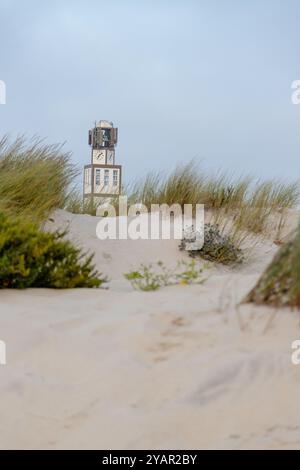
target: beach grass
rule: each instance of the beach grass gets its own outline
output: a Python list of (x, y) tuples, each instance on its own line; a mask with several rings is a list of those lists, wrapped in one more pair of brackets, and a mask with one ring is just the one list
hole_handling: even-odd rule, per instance
[(277, 180), (262, 181), (254, 179), (249, 175), (236, 177), (225, 172), (216, 172), (216, 174), (207, 174), (194, 160), (187, 164), (179, 166), (165, 176), (160, 173), (150, 173), (132, 184), (127, 190), (129, 205), (135, 203), (142, 203), (150, 210), (152, 204), (166, 204), (170, 206), (176, 203), (181, 205), (188, 204), (204, 204), (205, 210), (211, 212), (213, 221), (223, 227), (230, 225), (231, 232), (243, 238), (242, 232), (258, 235), (268, 236), (274, 234), (279, 237), (284, 226), (288, 210), (296, 207), (300, 199), (300, 186), (298, 181), (287, 183)]
[[(261, 236), (280, 241), (290, 209), (296, 208), (300, 200), (300, 188), (299, 181), (286, 183), (275, 179), (265, 181), (253, 178), (249, 175), (239, 176), (223, 171), (212, 173), (206, 171), (193, 159), (186, 164), (179, 165), (168, 173), (158, 172), (151, 172), (129, 184), (122, 190), (122, 194), (127, 196), (128, 207), (134, 204), (143, 204), (150, 212), (152, 205), (161, 206), (165, 204), (170, 207), (177, 203), (183, 209), (185, 204), (204, 204), (206, 213), (209, 214), (209, 223), (217, 225), (219, 230), (224, 233), (229, 233), (237, 248), (242, 247), (247, 241), (253, 248)], [(65, 209), (74, 213), (87, 213), (95, 216), (97, 210), (96, 205), (90, 201), (83, 201), (81, 191), (76, 190), (69, 199)], [(109, 202), (115, 207), (115, 214), (118, 215), (118, 197)]]
[(204, 171), (195, 161), (191, 161), (186, 164), (178, 166), (168, 174), (164, 175), (160, 172), (151, 172), (131, 185), (127, 189), (129, 202), (141, 202), (147, 206), (153, 203), (165, 203), (170, 205), (174, 203), (184, 204), (199, 203), (205, 204), (208, 209), (228, 208), (226, 209), (239, 208), (244, 204), (248, 206), (269, 207), (273, 209), (295, 206), (299, 200), (300, 193), (298, 181), (286, 184), (279, 180), (259, 181), (248, 175), (236, 177), (232, 174), (218, 171), (214, 175)]
[(55, 209), (64, 207), (68, 199), (71, 185), (78, 173), (77, 169), (71, 161), (71, 154), (63, 150), (62, 145), (49, 145), (39, 138), (27, 140), (23, 137), (17, 138), (14, 142), (10, 142), (7, 136), (0, 140), (0, 212), (6, 213), (13, 216), (20, 216), (39, 223), (43, 222)]
[(286, 306), (300, 309), (300, 223), (298, 229), (294, 238), (282, 246), (272, 261), (255, 286), (247, 296), (244, 302), (252, 302), (258, 304), (267, 304), (276, 307)]

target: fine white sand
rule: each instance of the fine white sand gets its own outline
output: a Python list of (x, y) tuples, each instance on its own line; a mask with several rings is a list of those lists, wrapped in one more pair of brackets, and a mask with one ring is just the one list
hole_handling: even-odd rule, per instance
[(7, 344), (7, 365), (0, 367), (0, 449), (51, 449), (63, 448), (130, 449), (146, 448), (159, 449), (193, 448), (220, 449), (271, 448), (277, 449), (300, 448), (300, 367), (291, 364), (291, 342), (300, 338), (300, 313), (246, 305), (236, 306), (253, 285), (278, 248), (272, 242), (262, 242), (244, 265), (238, 268), (212, 268), (208, 274), (209, 278), (204, 285), (170, 287), (147, 293), (134, 291), (121, 274), (143, 262), (163, 261), (167, 266), (187, 255), (178, 251), (178, 241), (98, 241), (95, 231), (97, 218), (70, 214), (59, 210), (46, 228), (69, 227), (69, 238), (96, 253), (95, 261), (99, 270), (110, 277), (109, 289), (83, 289), (58, 291), (42, 289), (19, 291), (0, 290), (0, 338)]

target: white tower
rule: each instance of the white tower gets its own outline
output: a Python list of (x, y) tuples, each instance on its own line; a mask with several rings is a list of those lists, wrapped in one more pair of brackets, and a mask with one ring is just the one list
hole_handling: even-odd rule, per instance
[(83, 188), (84, 198), (90, 198), (94, 201), (101, 198), (119, 195), (121, 190), (121, 177), (122, 167), (119, 165), (115, 165), (115, 148), (118, 138), (118, 129), (113, 127), (113, 122), (102, 120), (97, 123), (93, 129), (89, 130), (89, 135), (88, 142), (91, 147), (91, 163), (84, 166), (84, 183)]

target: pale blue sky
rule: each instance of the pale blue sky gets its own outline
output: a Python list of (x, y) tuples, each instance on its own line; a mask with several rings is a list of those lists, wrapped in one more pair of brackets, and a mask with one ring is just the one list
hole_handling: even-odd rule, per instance
[(167, 169), (196, 156), (209, 169), (223, 168), (238, 173), (250, 173), (258, 176), (292, 178), (300, 176), (300, 106), (291, 105), (291, 82), (300, 78), (300, 2), (296, 0), (180, 0), (109, 0), (61, 1), (0, 0), (0, 78), (7, 84), (7, 105), (0, 105), (0, 134), (9, 133), (13, 136), (19, 133), (38, 134), (53, 142), (67, 141), (66, 148), (72, 151), (75, 162), (82, 165), (89, 161), (90, 153), (87, 144), (87, 132), (95, 120), (110, 119), (119, 127), (119, 144), (117, 148), (117, 161), (123, 165), (126, 181), (153, 169)]

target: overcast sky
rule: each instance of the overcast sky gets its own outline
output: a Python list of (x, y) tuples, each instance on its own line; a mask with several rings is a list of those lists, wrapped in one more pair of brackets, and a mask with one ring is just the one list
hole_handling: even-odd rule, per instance
[(74, 162), (81, 165), (89, 162), (90, 152), (87, 143), (87, 132), (95, 120), (109, 119), (119, 128), (119, 142), (116, 153), (117, 163), (121, 163), (126, 182), (153, 169), (166, 169), (195, 157), (210, 169), (222, 168), (237, 173), (250, 173), (260, 177), (282, 177), (288, 179), (300, 177), (300, 106), (291, 104), (291, 82), (300, 78), (300, 2), (296, 0), (168, 0), (96, 0), (68, 1), (0, 0), (0, 80), (5, 80), (7, 88), (7, 105), (0, 105), (0, 134), (38, 134), (52, 142), (66, 141), (66, 149), (73, 151)]

